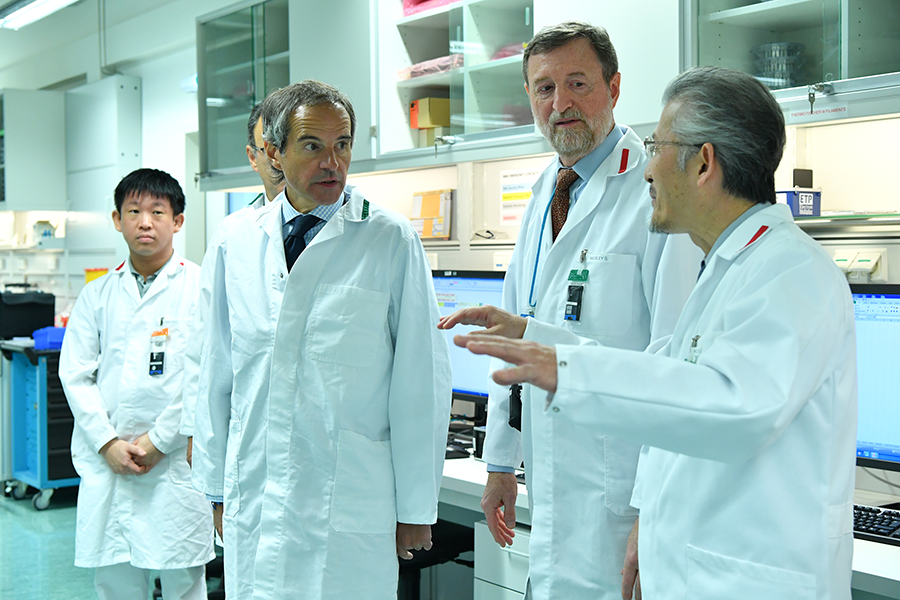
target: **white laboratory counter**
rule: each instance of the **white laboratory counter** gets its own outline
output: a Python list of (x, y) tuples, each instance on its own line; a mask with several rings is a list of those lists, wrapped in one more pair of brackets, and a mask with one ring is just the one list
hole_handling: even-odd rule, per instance
[[(854, 542), (853, 573), (852, 588), (856, 590), (889, 598), (900, 599), (900, 547), (857, 539)], [(452, 511), (450, 507), (462, 509), (481, 515), (480, 501), (487, 478), (485, 462), (472, 458), (446, 460), (444, 465), (439, 514)], [(526, 488), (522, 483), (518, 485), (519, 492), (516, 503), (517, 523), (528, 525), (531, 523)], [(860, 492), (855, 500), (859, 503), (871, 503), (871, 498)]]
[[(478, 513), (483, 518), (480, 502), (487, 479), (486, 465), (483, 461), (473, 458), (445, 459), (443, 477), (439, 500), (441, 504), (457, 507)], [(525, 485), (520, 483), (518, 487), (518, 494), (516, 502), (516, 511), (517, 523), (531, 525), (527, 495), (527, 489)]]

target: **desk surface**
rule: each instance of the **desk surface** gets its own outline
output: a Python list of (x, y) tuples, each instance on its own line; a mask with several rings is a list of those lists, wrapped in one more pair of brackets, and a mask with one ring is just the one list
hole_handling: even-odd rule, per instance
[[(445, 459), (443, 474), (443, 479), (439, 498), (440, 502), (479, 513), (483, 512), (480, 503), (487, 480), (486, 464), (482, 461), (474, 458)], [(518, 488), (518, 495), (516, 501), (516, 512), (517, 522), (527, 525), (531, 524), (526, 485), (519, 483)]]
[[(852, 588), (893, 598), (900, 599), (900, 546), (896, 546), (855, 539), (854, 544), (853, 571)], [(444, 466), (440, 502), (479, 513), (481, 512), (480, 502), (487, 479), (486, 466), (484, 462), (473, 458), (445, 460)], [(516, 504), (517, 522), (530, 525), (531, 521), (528, 506), (526, 485), (519, 484)]]

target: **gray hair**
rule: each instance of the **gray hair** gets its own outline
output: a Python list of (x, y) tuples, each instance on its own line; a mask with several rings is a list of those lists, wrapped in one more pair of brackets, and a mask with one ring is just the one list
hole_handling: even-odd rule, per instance
[(523, 75), (526, 85), (528, 85), (528, 64), (530, 56), (544, 54), (561, 47), (576, 39), (583, 38), (588, 40), (595, 52), (602, 67), (604, 78), (608, 86), (612, 78), (618, 71), (618, 62), (616, 52), (607, 32), (604, 28), (579, 21), (568, 21), (557, 25), (545, 27), (538, 32), (527, 44), (523, 58)]
[(678, 141), (695, 147), (680, 146), (678, 154), (678, 167), (684, 170), (690, 157), (705, 143), (711, 143), (723, 172), (723, 187), (734, 196), (759, 203), (775, 203), (774, 173), (781, 160), (786, 139), (784, 118), (780, 106), (766, 87), (755, 78), (742, 72), (714, 67), (699, 67), (688, 70), (670, 83), (663, 94), (663, 103), (679, 102), (679, 106), (671, 121), (670, 129)]
[(285, 153), (290, 127), (290, 117), (300, 106), (315, 106), (325, 104), (331, 104), (343, 108), (347, 112), (351, 122), (351, 139), (355, 136), (356, 118), (351, 102), (347, 96), (331, 86), (315, 80), (308, 79), (271, 92), (263, 102), (262, 110), (263, 126), (264, 130), (263, 139), (276, 147), (281, 153)]
[[(263, 103), (261, 102), (253, 106), (248, 122), (248, 145), (255, 148), (255, 126), (262, 118)], [(267, 156), (265, 160), (268, 166), (267, 173), (269, 179), (275, 184), (280, 184), (284, 177), (283, 173), (268, 162)]]
[(255, 126), (261, 117), (262, 107), (262, 103), (258, 103), (253, 106), (247, 123), (248, 139), (247, 145), (255, 146)]

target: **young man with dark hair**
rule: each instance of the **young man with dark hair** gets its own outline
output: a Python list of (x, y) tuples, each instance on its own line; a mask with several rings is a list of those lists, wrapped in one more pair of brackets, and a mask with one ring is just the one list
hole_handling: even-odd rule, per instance
[(199, 267), (176, 254), (171, 239), (183, 226), (185, 198), (180, 186), (167, 172), (141, 168), (124, 177), (115, 190), (112, 219), (128, 245), (130, 255), (113, 272), (88, 284), (79, 296), (71, 314), (60, 357), (59, 375), (75, 420), (72, 442), (72, 460), (81, 479), (77, 509), (75, 565), (96, 569), (95, 586), (100, 600), (147, 598), (151, 570), (158, 570), (166, 599), (205, 600), (204, 565), (213, 558), (211, 510), (203, 495), (191, 489), (189, 465), (182, 459), (186, 438), (178, 433), (182, 407), (183, 364), (190, 327), (198, 299)]

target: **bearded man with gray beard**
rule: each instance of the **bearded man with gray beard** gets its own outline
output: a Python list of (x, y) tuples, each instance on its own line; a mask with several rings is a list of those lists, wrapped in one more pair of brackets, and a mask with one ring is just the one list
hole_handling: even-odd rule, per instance
[[(669, 335), (694, 284), (702, 255), (687, 237), (650, 233), (651, 200), (643, 174), (647, 161), (639, 137), (628, 127), (615, 125), (613, 110), (619, 98), (621, 76), (615, 50), (605, 30), (582, 22), (567, 22), (541, 30), (526, 46), (522, 70), (535, 122), (558, 155), (535, 184), (504, 284), (503, 310), (492, 307), (465, 309), (444, 318), (438, 327), (448, 329), (459, 323), (485, 326), (492, 333), (552, 344), (557, 335), (574, 333), (612, 347), (643, 351), (653, 340)], [(509, 418), (520, 411), (510, 398), (510, 390), (492, 383), (484, 456), (490, 474), (481, 504), (493, 537), (500, 546), (513, 545), (517, 483), (512, 470), (525, 461), (531, 522), (528, 598), (612, 600), (621, 596), (627, 537), (636, 523), (637, 511), (630, 506), (640, 444), (596, 432), (588, 427), (547, 418), (543, 413), (546, 394), (526, 384), (521, 391), (521, 425)]]

